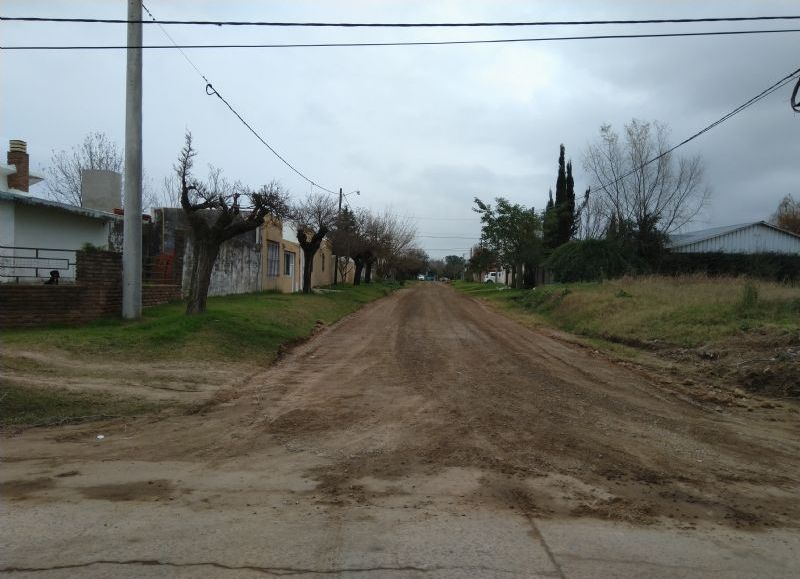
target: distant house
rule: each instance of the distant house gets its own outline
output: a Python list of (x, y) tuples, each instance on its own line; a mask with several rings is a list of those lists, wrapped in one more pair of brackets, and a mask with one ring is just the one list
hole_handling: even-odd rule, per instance
[(718, 227), (682, 234), (675, 234), (670, 236), (667, 246), (672, 252), (689, 253), (698, 253), (715, 252), (749, 254), (764, 253), (800, 254), (800, 236), (784, 230), (764, 221)]
[(0, 282), (17, 282), (48, 278), (51, 270), (58, 270), (63, 280), (74, 278), (75, 251), (88, 244), (99, 247), (108, 247), (114, 230), (114, 224), (122, 218), (110, 212), (90, 207), (79, 207), (29, 195), (29, 187), (43, 179), (29, 173), (29, 158), (25, 141), (11, 140), (6, 164), (0, 164)]
[[(264, 264), (262, 271), (262, 287), (267, 290), (275, 290), (285, 293), (302, 291), (302, 275), (305, 259), (294, 230), (285, 226), (279, 221), (269, 220), (262, 229), (265, 250), (263, 256)], [(324, 239), (313, 259), (311, 281), (311, 287), (330, 286), (334, 282), (335, 261), (330, 240)], [(352, 268), (348, 268), (344, 282), (352, 283)]]

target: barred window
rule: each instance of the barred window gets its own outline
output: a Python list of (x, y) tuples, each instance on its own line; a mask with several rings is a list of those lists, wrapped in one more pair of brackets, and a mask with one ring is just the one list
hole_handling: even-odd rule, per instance
[(280, 246), (278, 242), (268, 241), (267, 262), (267, 273), (268, 277), (278, 277), (280, 269)]

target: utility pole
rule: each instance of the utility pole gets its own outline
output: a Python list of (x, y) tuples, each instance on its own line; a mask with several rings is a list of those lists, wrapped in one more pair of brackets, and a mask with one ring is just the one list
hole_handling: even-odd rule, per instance
[[(343, 190), (340, 186), (339, 192), (339, 196), (337, 218), (337, 229), (339, 226), (340, 217), (342, 206), (343, 194)], [(334, 254), (334, 286), (337, 282), (339, 265), (338, 258), (338, 254)]]
[(142, 8), (140, 0), (128, 0), (127, 49), (125, 144), (124, 196), (122, 316), (127, 319), (136, 319), (141, 317), (142, 309), (142, 47)]

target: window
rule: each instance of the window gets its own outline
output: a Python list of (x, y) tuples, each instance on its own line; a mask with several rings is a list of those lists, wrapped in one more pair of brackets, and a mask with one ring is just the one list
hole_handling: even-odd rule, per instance
[(288, 276), (292, 276), (294, 269), (294, 263), (295, 253), (286, 251), (284, 254), (284, 275)]
[(325, 269), (325, 256), (324, 252), (322, 252), (321, 257), (321, 269), (324, 273)]
[(268, 277), (278, 277), (280, 268), (280, 257), (279, 253), (280, 249), (279, 243), (271, 241), (268, 241), (267, 262), (267, 273)]

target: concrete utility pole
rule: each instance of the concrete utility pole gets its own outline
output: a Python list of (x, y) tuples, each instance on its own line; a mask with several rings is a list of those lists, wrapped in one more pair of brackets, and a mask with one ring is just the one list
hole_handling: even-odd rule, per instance
[[(334, 278), (333, 282), (335, 286), (337, 282), (339, 265), (338, 258), (339, 257), (336, 253), (334, 256)], [(339, 196), (337, 218), (337, 228), (339, 225), (339, 220), (341, 212), (343, 196), (343, 191), (340, 186), (339, 192)]]
[(142, 309), (142, 48), (142, 8), (140, 0), (128, 0), (128, 21), (127, 30), (126, 118), (125, 131), (125, 181), (123, 249), (123, 267), (122, 316), (127, 319), (136, 319), (141, 317)]

